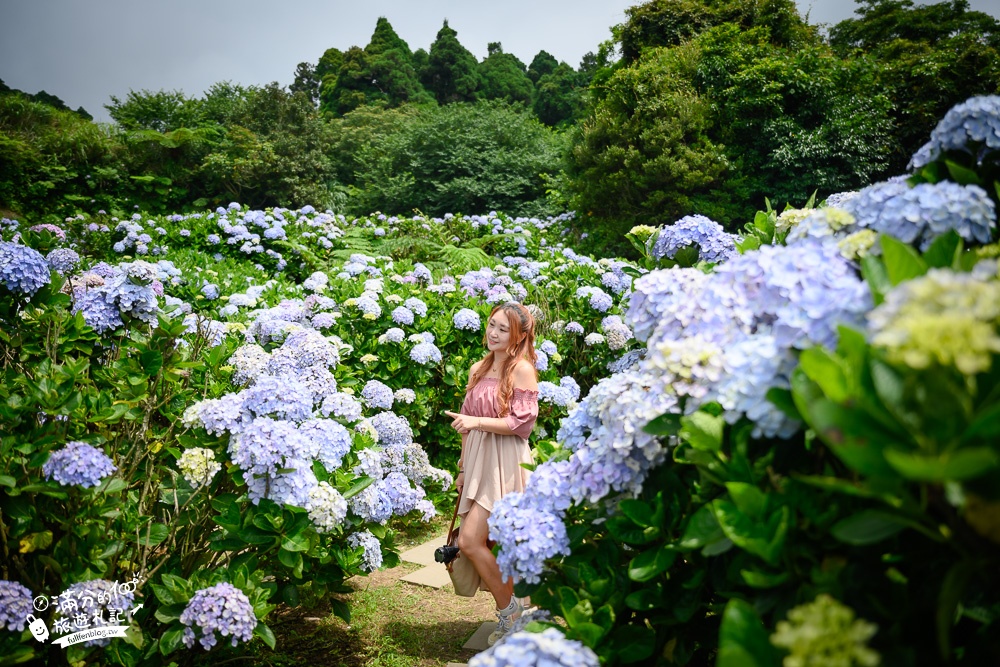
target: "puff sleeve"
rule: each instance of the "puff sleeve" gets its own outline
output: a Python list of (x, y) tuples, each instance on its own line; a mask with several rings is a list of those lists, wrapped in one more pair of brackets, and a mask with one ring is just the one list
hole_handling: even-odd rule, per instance
[(514, 388), (511, 399), (509, 413), (504, 419), (507, 425), (515, 435), (525, 439), (529, 437), (538, 415), (538, 391)]

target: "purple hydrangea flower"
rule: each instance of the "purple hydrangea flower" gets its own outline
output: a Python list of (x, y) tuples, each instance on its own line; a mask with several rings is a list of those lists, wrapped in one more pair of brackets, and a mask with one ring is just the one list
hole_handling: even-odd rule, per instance
[[(183, 634), (184, 644), (189, 648), (193, 647), (196, 637), (205, 650), (213, 648), (217, 643), (219, 637), (229, 637), (234, 648), (240, 641), (247, 642), (251, 640), (257, 621), (250, 601), (246, 594), (228, 582), (222, 582), (213, 586), (196, 591), (181, 614), (180, 621), (185, 627)], [(195, 628), (201, 631), (201, 637), (197, 638)]]
[(579, 323), (575, 321), (571, 321), (566, 324), (564, 328), (565, 333), (569, 334), (578, 335), (582, 335), (585, 330), (583, 326)]
[(392, 412), (387, 411), (377, 414), (369, 420), (378, 432), (380, 446), (387, 448), (392, 447), (405, 447), (413, 442), (413, 433), (408, 421)]
[(104, 478), (114, 473), (117, 469), (112, 460), (99, 449), (80, 441), (70, 441), (62, 448), (53, 452), (43, 466), (43, 472), (47, 479), (53, 479), (61, 485), (66, 486), (78, 485), (85, 488), (99, 485)]
[(28, 296), (34, 295), (37, 291), (50, 282), (49, 264), (46, 260), (38, 251), (23, 245), (0, 241), (0, 281), (12, 292)]
[(22, 632), (25, 628), (27, 615), (33, 613), (32, 595), (31, 591), (20, 583), (12, 581), (0, 580), (0, 628), (5, 628), (11, 632)]

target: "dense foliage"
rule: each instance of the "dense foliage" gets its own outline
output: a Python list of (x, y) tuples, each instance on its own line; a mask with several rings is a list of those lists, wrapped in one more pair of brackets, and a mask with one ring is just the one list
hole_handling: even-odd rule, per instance
[(557, 447), (532, 476), (524, 492), (504, 496), (489, 518), (502, 572), (517, 579), (515, 589), (560, 619), (540, 615), (526, 630), (560, 627), (587, 648), (568, 649), (584, 663), (599, 655), (601, 664), (754, 665), (983, 665), (1000, 659), (996, 630), (1000, 617), (1000, 550), (1000, 271), (997, 217), (1000, 188), (1000, 96), (973, 98), (949, 111), (911, 162), (910, 174), (829, 198), (821, 208), (761, 211), (736, 239), (703, 215), (688, 216), (660, 229), (636, 226), (628, 235), (653, 270), (634, 281), (625, 321), (646, 350), (595, 386), (561, 424)]

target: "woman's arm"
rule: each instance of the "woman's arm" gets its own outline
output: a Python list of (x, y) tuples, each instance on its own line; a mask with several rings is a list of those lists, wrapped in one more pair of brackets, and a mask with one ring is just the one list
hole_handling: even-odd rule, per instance
[[(538, 386), (535, 370), (528, 361), (523, 360), (518, 362), (513, 371), (514, 389), (519, 389), (527, 391), (537, 391)], [(516, 435), (515, 431), (511, 428), (506, 418), (478, 418), (472, 418), (477, 421), (470, 426), (474, 429), (502, 435)]]

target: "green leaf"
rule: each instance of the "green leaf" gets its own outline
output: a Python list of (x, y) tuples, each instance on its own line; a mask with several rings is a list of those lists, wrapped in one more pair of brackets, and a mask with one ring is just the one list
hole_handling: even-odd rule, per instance
[(754, 485), (743, 482), (727, 482), (726, 486), (733, 501), (741, 512), (754, 519), (760, 518), (764, 512), (767, 500), (766, 494)]
[(649, 502), (636, 499), (627, 499), (620, 502), (619, 507), (622, 513), (640, 527), (650, 527), (654, 526), (654, 511)]
[(266, 625), (260, 622), (258, 622), (253, 631), (253, 635), (261, 638), (269, 648), (274, 649), (276, 645), (276, 639), (271, 629)]
[(170, 530), (166, 524), (154, 523), (147, 528), (141, 528), (140, 533), (141, 537), (140, 544), (147, 547), (155, 546), (163, 542), (169, 536)]
[(982, 182), (978, 174), (973, 170), (960, 165), (952, 160), (945, 160), (945, 165), (952, 180), (961, 185), (982, 185)]
[(815, 347), (803, 351), (800, 356), (800, 367), (807, 376), (815, 382), (829, 399), (837, 403), (842, 403), (846, 401), (849, 395), (847, 372), (840, 359), (822, 347)]
[(719, 647), (715, 667), (779, 667), (780, 663), (776, 649), (771, 645), (768, 634), (761, 620), (750, 603), (737, 598), (729, 601), (723, 613), (719, 634)]
[(786, 571), (778, 573), (763, 572), (744, 569), (739, 572), (746, 584), (754, 588), (764, 589), (776, 587), (784, 583), (789, 580), (791, 573)]
[(163, 366), (163, 358), (162, 353), (157, 350), (145, 350), (140, 356), (140, 363), (147, 376), (152, 377), (156, 375)]
[[(288, 605), (292, 607), (297, 607), (300, 602), (298, 587), (296, 584), (290, 582), (281, 587), (281, 599)], [(301, 560), (301, 554), (297, 554)]]
[(680, 436), (694, 448), (705, 451), (717, 452), (721, 447), (723, 439), (724, 419), (720, 416), (714, 416), (700, 410), (690, 415), (681, 418), (681, 425)]
[(373, 483), (374, 479), (366, 476), (361, 478), (346, 491), (343, 495), (344, 499), (349, 499), (361, 492)]
[(862, 275), (872, 292), (873, 296), (874, 305), (880, 305), (884, 300), (884, 296), (892, 289), (893, 285), (889, 278), (885, 265), (881, 258), (873, 255), (867, 255), (861, 259)]
[(755, 520), (740, 511), (733, 502), (720, 498), (713, 501), (710, 506), (723, 532), (736, 546), (763, 559), (770, 564), (776, 564), (784, 544), (791, 516), (790, 508), (783, 506), (768, 515), (765, 521)]
[(1000, 455), (991, 447), (967, 447), (935, 456), (918, 453), (887, 449), (884, 454), (888, 463), (906, 478), (914, 481), (937, 482), (964, 480), (976, 478), (997, 467), (1000, 462)]
[(964, 442), (971, 440), (982, 439), (990, 440), (1000, 438), (1000, 402), (987, 406), (984, 410), (980, 411), (962, 434), (961, 439)]
[(887, 235), (881, 235), (880, 240), (887, 273), (890, 282), (895, 286), (907, 280), (924, 275), (928, 269), (928, 265), (911, 246)]
[(281, 547), (286, 550), (292, 552), (303, 552), (308, 550), (310, 546), (310, 541), (308, 535), (301, 533), (297, 533), (283, 536), (281, 543)]
[(842, 542), (856, 546), (862, 546), (877, 543), (894, 535), (906, 527), (899, 517), (879, 510), (864, 510), (837, 522), (831, 529), (831, 533), (834, 537)]
[(950, 230), (935, 239), (927, 250), (923, 255), (924, 261), (932, 268), (949, 268), (955, 266), (958, 258), (961, 254), (963, 245), (962, 240), (955, 230)]
[(647, 423), (643, 429), (646, 433), (654, 435), (675, 435), (679, 432), (681, 424), (681, 414), (665, 413)]
[(694, 550), (727, 538), (709, 505), (702, 505), (689, 519), (678, 546), (685, 550)]
[(183, 637), (183, 627), (173, 627), (164, 632), (159, 641), (159, 649), (161, 654), (166, 656), (173, 652), (181, 645)]
[(606, 634), (606, 630), (599, 625), (589, 622), (585, 622), (572, 626), (570, 635), (575, 635), (581, 639), (585, 645), (592, 648), (597, 646), (601, 639)]
[(642, 552), (631, 560), (628, 570), (629, 578), (634, 581), (641, 582), (649, 581), (672, 566), (677, 554), (666, 545), (655, 547)]

